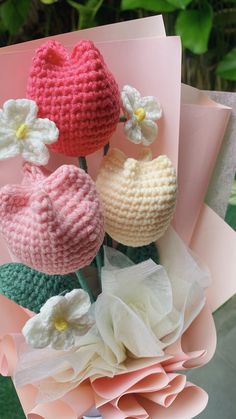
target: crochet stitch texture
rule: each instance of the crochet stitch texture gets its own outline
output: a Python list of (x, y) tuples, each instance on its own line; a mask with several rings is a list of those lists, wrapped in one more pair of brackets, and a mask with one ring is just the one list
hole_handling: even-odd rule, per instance
[(139, 161), (132, 158), (127, 158), (124, 153), (116, 149), (111, 149), (104, 159), (96, 183), (103, 205), (105, 221), (105, 231), (115, 240), (125, 245), (136, 247), (147, 245), (155, 241), (164, 234), (170, 223), (174, 212), (176, 199), (177, 183), (175, 170), (170, 160), (164, 154), (152, 160), (149, 152), (145, 154)]
[(72, 165), (64, 165), (58, 168), (54, 173), (50, 174), (45, 169), (25, 163), (24, 167), (24, 177), (21, 185), (6, 185), (0, 191), (0, 231), (5, 239), (12, 253), (23, 263), (41, 272), (52, 274), (66, 274), (77, 270), (87, 265), (92, 261), (100, 247), (104, 236), (103, 216), (95, 185), (90, 176), (81, 169)]
[(115, 130), (119, 120), (120, 108), (120, 96), (118, 86), (113, 76), (107, 67), (101, 54), (91, 41), (83, 40), (76, 45), (70, 55), (64, 47), (59, 42), (51, 40), (42, 45), (36, 52), (29, 75), (27, 89), (27, 97), (35, 100), (39, 109), (39, 117), (46, 117), (55, 122), (60, 131), (59, 140), (49, 148), (69, 156), (84, 156), (97, 150), (107, 143)]
[(78, 282), (77, 278), (72, 276), (48, 275), (37, 271), (19, 263), (8, 263), (0, 266), (0, 293), (22, 306), (36, 313), (40, 312), (40, 309), (49, 298), (65, 291), (69, 292), (75, 288), (78, 288)]

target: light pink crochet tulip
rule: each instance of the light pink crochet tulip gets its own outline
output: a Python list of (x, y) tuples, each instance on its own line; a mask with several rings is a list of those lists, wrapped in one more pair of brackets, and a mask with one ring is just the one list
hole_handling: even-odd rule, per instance
[(104, 236), (103, 218), (100, 204), (93, 180), (82, 170), (72, 165), (63, 165), (52, 174), (41, 168), (25, 163), (24, 168), (24, 177), (21, 185), (7, 185), (0, 190), (0, 230), (11, 252), (23, 263), (39, 271), (51, 274), (64, 274), (75, 271), (87, 265), (92, 261), (100, 247)]

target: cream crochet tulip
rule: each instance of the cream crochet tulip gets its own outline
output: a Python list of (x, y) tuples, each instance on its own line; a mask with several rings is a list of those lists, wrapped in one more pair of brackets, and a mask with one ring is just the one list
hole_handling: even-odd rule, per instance
[(164, 155), (159, 156), (152, 161), (150, 151), (144, 153), (139, 160), (127, 157), (124, 153), (117, 149), (111, 149), (108, 154), (104, 159), (97, 180), (97, 187), (103, 204), (105, 220), (105, 231), (115, 240), (126, 245), (136, 247), (150, 244), (155, 241), (164, 234), (169, 225), (173, 215), (175, 207), (177, 186), (177, 182), (175, 170), (170, 160)]

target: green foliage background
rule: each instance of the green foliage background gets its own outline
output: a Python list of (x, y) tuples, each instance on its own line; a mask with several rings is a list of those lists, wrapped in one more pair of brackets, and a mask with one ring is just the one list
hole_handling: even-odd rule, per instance
[[(0, 47), (16, 43), (80, 29), (122, 21), (139, 18), (161, 13), (163, 14), (168, 35), (177, 34), (181, 36), (183, 48), (183, 67), (182, 78), (183, 82), (202, 89), (215, 90), (225, 90), (234, 91), (236, 84), (236, 0), (0, 0)], [(23, 419), (24, 415), (19, 403), (10, 378), (0, 377), (0, 419)], [(225, 220), (236, 230), (236, 184), (235, 182)]]
[(235, 90), (236, 83), (236, 0), (0, 0), (0, 46), (2, 46), (80, 29), (163, 13), (168, 35), (177, 34), (181, 36), (183, 47), (183, 81), (199, 88), (219, 90)]

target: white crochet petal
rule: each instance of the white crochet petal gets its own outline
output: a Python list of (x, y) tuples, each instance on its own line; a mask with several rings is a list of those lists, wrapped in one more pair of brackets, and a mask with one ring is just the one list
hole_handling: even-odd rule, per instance
[(31, 138), (37, 139), (41, 140), (44, 144), (49, 144), (53, 143), (57, 141), (59, 135), (59, 131), (55, 123), (52, 121), (46, 118), (45, 119), (37, 118), (30, 126), (30, 128), (28, 136)]
[(54, 317), (64, 317), (64, 314), (67, 306), (67, 302), (64, 296), (54, 296), (49, 299), (46, 302), (41, 308), (40, 313), (41, 318), (44, 324), (51, 322)]
[(132, 115), (135, 108), (139, 106), (139, 104), (141, 97), (140, 93), (134, 88), (132, 86), (126, 85), (125, 85), (122, 90), (121, 94), (121, 98), (124, 110), (130, 115)]
[(20, 150), (20, 147), (18, 143), (16, 142), (6, 144), (2, 144), (1, 139), (0, 142), (0, 160), (8, 159), (9, 158), (14, 157), (19, 154)]
[(81, 289), (75, 289), (70, 292), (66, 294), (67, 306), (68, 306), (67, 313), (67, 317), (68, 321), (76, 320), (80, 320), (83, 316), (87, 314), (91, 306), (90, 298), (89, 297), (88, 293)]
[(141, 136), (141, 140), (144, 145), (149, 145), (156, 139), (158, 130), (157, 124), (150, 120), (146, 119), (140, 124)]
[(124, 126), (124, 130), (126, 135), (129, 140), (136, 144), (140, 144), (142, 140), (142, 138), (141, 127), (136, 123), (135, 123), (131, 120), (129, 120)]
[(151, 120), (155, 121), (161, 118), (162, 114), (162, 110), (161, 106), (157, 101), (155, 97), (151, 96), (149, 96), (141, 98), (141, 107), (143, 107), (145, 109), (146, 113), (146, 119), (151, 119)]
[(9, 128), (6, 122), (5, 121), (3, 112), (0, 112), (0, 148), (2, 148), (6, 146), (9, 146), (12, 142), (14, 143), (16, 138), (15, 137), (15, 132), (13, 129)]
[(31, 124), (36, 117), (38, 109), (36, 104), (34, 101), (26, 99), (17, 99), (15, 100), (11, 99), (6, 101), (3, 106), (3, 110), (4, 118), (9, 127), (13, 128), (13, 129), (17, 130), (21, 124)]
[(25, 160), (30, 162), (36, 165), (45, 165), (48, 163), (50, 155), (48, 150), (44, 143), (39, 140), (40, 139), (36, 139), (30, 138), (32, 139), (28, 139), (22, 140), (22, 156)]
[(28, 343), (35, 348), (50, 346), (55, 349), (60, 350), (67, 349), (74, 345), (76, 336), (81, 336), (87, 333), (94, 323), (94, 319), (91, 315), (87, 314), (91, 306), (89, 295), (83, 290), (74, 290), (64, 296), (55, 296), (50, 298), (42, 307), (39, 314), (28, 321), (24, 327), (23, 332)]
[(27, 321), (25, 325), (22, 330), (22, 332), (28, 344), (35, 348), (44, 348), (49, 345), (50, 341), (50, 336), (52, 331), (51, 328), (45, 326), (41, 321), (40, 314), (38, 314)]
[(70, 348), (74, 345), (75, 339), (73, 332), (71, 329), (68, 329), (64, 332), (59, 332), (55, 330), (52, 333), (50, 338), (51, 340), (51, 346), (53, 349), (60, 350), (65, 350)]

